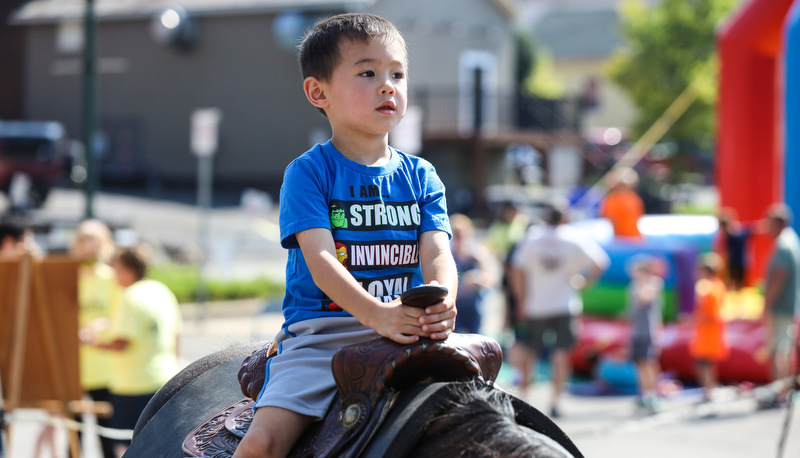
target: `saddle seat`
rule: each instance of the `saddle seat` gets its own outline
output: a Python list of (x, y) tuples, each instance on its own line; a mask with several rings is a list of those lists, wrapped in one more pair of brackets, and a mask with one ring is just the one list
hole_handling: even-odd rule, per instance
[[(298, 441), (290, 454), (291, 457), (357, 457), (384, 421), (398, 392), (420, 383), (468, 381), (494, 382), (502, 365), (502, 350), (495, 340), (481, 335), (453, 333), (445, 340), (421, 339), (412, 345), (403, 345), (384, 338), (343, 347), (333, 357), (332, 370), (338, 391), (327, 413), (321, 421), (314, 422)], [(276, 353), (277, 347), (273, 342), (269, 342), (244, 359), (238, 377), (242, 392), (246, 397), (221, 411), (192, 431), (185, 439), (182, 446), (185, 456), (225, 458), (232, 455), (252, 420), (254, 402), (264, 385), (266, 361)]]

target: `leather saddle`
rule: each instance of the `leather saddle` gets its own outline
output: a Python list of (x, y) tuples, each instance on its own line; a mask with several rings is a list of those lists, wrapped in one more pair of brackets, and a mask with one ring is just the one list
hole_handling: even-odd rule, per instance
[[(496, 340), (476, 334), (452, 334), (445, 340), (421, 339), (412, 345), (402, 345), (385, 338), (344, 347), (337, 352), (332, 361), (332, 369), (337, 388), (337, 393), (325, 417), (311, 425), (292, 450), (290, 457), (358, 457), (384, 422), (399, 392), (415, 385), (439, 382), (477, 381), (490, 384), (496, 379), (502, 363), (502, 351)], [(254, 403), (264, 384), (266, 361), (277, 352), (276, 346), (271, 341), (244, 359), (238, 377), (242, 392), (246, 397), (224, 409), (193, 430), (184, 440), (182, 448), (186, 457), (210, 457), (221, 458), (231, 456), (252, 421)]]

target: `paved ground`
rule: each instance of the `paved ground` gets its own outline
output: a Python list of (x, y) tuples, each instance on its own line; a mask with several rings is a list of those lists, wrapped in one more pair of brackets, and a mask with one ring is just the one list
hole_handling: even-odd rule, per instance
[[(745, 398), (718, 403), (711, 407), (697, 408), (688, 404), (688, 396), (674, 400), (664, 413), (652, 416), (637, 414), (632, 396), (590, 397), (566, 394), (562, 402), (562, 418), (556, 420), (587, 457), (599, 458), (610, 457), (620, 458), (645, 456), (653, 458), (775, 457), (787, 410), (756, 411), (754, 400)], [(219, 275), (239, 276), (265, 274), (281, 278), (286, 254), (278, 247), (274, 212), (255, 214), (236, 208), (215, 208), (210, 215), (211, 238), (220, 246), (211, 256), (213, 267)], [(235, 343), (271, 338), (280, 325), (282, 318), (263, 302), (258, 300), (184, 307), (185, 329), (181, 345), (181, 358), (186, 363)], [(96, 214), (102, 218), (124, 220), (147, 240), (192, 252), (197, 246), (197, 211), (190, 205), (116, 195), (100, 194), (97, 199)], [(36, 439), (42, 428), (37, 421), (46, 418), (40, 411), (19, 412), (29, 419), (15, 425), (13, 436), (13, 458), (33, 458)], [(81, 217), (83, 202), (79, 192), (58, 190), (49, 200), (42, 216), (66, 219)], [(800, 410), (796, 406), (784, 457), (800, 457)], [(544, 411), (548, 408), (549, 385), (543, 381), (529, 393), (526, 400)], [(495, 300), (488, 314), (487, 333), (495, 336), (502, 319)], [(84, 448), (86, 458), (98, 458), (99, 454), (93, 438), (88, 437)], [(501, 373), (499, 385), (513, 392), (510, 368)], [(65, 449), (65, 436), (60, 429), (56, 436), (59, 451)], [(732, 389), (722, 394), (731, 395)]]

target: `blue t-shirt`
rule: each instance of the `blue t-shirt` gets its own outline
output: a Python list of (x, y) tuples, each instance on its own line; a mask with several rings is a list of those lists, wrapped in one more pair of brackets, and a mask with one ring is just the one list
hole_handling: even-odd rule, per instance
[(423, 283), (420, 266), (418, 241), (422, 232), (436, 230), (451, 233), (447, 212), (444, 187), (433, 166), (425, 160), (390, 148), (391, 158), (385, 166), (367, 166), (347, 159), (329, 142), (317, 145), (293, 161), (286, 169), (280, 195), (280, 229), (282, 247), (289, 249), (286, 271), (286, 290), (282, 307), (286, 326), (306, 319), (349, 315), (323, 293), (314, 282), (295, 237), (296, 233), (313, 228), (331, 229), (339, 260), (369, 293), (385, 302), (391, 301), (407, 289)]

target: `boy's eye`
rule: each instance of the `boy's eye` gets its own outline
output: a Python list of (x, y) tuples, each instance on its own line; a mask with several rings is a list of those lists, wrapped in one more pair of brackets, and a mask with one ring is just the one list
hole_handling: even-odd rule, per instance
[(398, 79), (403, 79), (405, 76), (405, 74), (401, 72), (397, 72), (392, 74), (393, 78)]
[(359, 76), (367, 77), (371, 77), (375, 76), (375, 75), (374, 71), (369, 70), (360, 73)]

